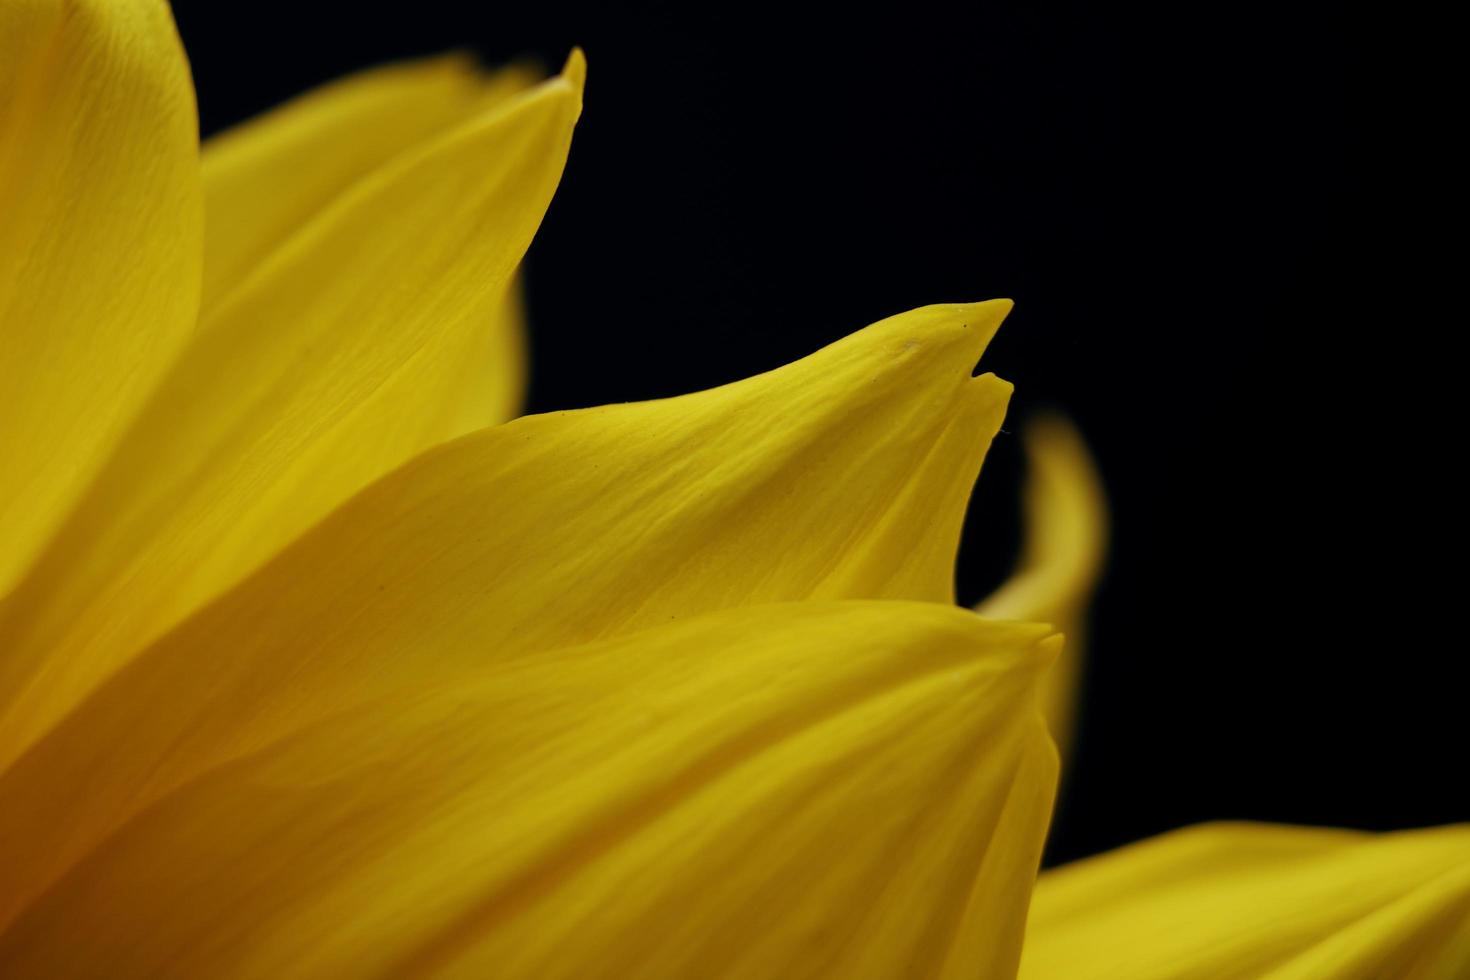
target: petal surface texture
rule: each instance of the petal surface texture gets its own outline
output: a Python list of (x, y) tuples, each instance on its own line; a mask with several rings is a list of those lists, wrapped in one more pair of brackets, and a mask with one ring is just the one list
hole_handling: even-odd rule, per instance
[(0, 973), (9, 976), (65, 975), (259, 977), (432, 976), (557, 978), (820, 977), (995, 977), (1013, 974), (1056, 776), (1056, 756), (1036, 704), (1036, 682), (1051, 658), (1046, 627), (985, 621), (965, 610), (929, 603), (870, 602), (803, 603), (728, 610), (406, 691), (264, 747), (170, 793), (102, 843), (0, 935)]
[(1470, 825), (1381, 835), (1269, 825), (1218, 824), (1186, 829), (1042, 874), (1034, 897), (1021, 973), (1022, 980), (1227, 980), (1253, 978), (1276, 980), (1452, 980), (1470, 975)]
[(1082, 662), (1086, 646), (1086, 614), (1106, 552), (1107, 510), (1102, 483), (1085, 443), (1075, 428), (1063, 417), (1044, 417), (1026, 425), (1023, 437), (1029, 465), (1024, 501), (1026, 536), (1021, 562), (1014, 576), (976, 608), (982, 616), (1050, 623), (1066, 635), (1066, 645), (1055, 667), (1045, 680), (1043, 711), (1064, 757), (1071, 741)]
[(127, 424), (194, 328), (198, 302), (202, 219), (196, 115), (190, 74), (166, 5), (158, 0), (9, 0), (0, 7), (0, 461), (0, 596), (8, 592), (94, 475)]
[(335, 198), (382, 165), (472, 115), (532, 85), (526, 70), (513, 68), (485, 75), (465, 56), (452, 55), (364, 71), (326, 85), (207, 141), (201, 154), (206, 220), (203, 304), (207, 311)]
[(836, 599), (903, 599), (952, 604), (954, 558), (969, 491), (1008, 399), (1009, 385), (971, 369), (1009, 303), (928, 307), (890, 318), (787, 367), (728, 386), (678, 398), (521, 418), (432, 450), (368, 488), (239, 585), (156, 642), (66, 716), (0, 777), (0, 799), (40, 802), (0, 809), (0, 865), (12, 870), (9, 889), (0, 893), (0, 924), (80, 858), (116, 825), (201, 774), (339, 713), (480, 670), (722, 609), (776, 602)]
[(510, 97), (372, 173), (313, 218), (210, 313), (52, 543), (0, 611), (0, 644), (11, 654), (0, 667), (0, 764), (22, 750), (137, 650), (262, 562), (361, 487), (427, 447), (486, 423), (497, 391), (457, 392), (505, 340), (491, 327), (513, 321), (511, 279), (558, 182), (581, 103), (582, 61), (576, 53), (562, 76)]

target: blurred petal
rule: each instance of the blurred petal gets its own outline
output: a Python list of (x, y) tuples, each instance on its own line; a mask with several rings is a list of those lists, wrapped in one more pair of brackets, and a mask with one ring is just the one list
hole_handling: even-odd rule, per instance
[(267, 256), (347, 188), (396, 156), (468, 117), (530, 86), (533, 80), (524, 68), (509, 68), (486, 77), (465, 56), (453, 55), (373, 69), (330, 83), (206, 142), (202, 159), (206, 220), (203, 306), (207, 312)]
[(1033, 903), (1021, 973), (1022, 980), (1170, 980), (1372, 978), (1457, 978), (1470, 975), (1470, 825), (1379, 835), (1343, 831), (1246, 824), (1213, 824), (1183, 830), (1042, 874)]
[(1066, 635), (1066, 643), (1057, 664), (1045, 682), (1042, 706), (1063, 757), (1070, 743), (1082, 660), (1086, 646), (1086, 613), (1106, 551), (1107, 514), (1103, 485), (1078, 430), (1062, 417), (1049, 417), (1032, 422), (1023, 430), (1029, 470), (1025, 495), (1026, 539), (1020, 565), (1010, 580), (976, 608), (982, 616), (1050, 623)]
[(111, 826), (197, 774), (341, 711), (429, 683), (450, 683), (465, 672), (729, 607), (803, 599), (890, 598), (950, 601), (954, 556), (969, 491), (1010, 389), (992, 376), (971, 377), (972, 366), (1010, 304), (928, 307), (887, 320), (785, 368), (728, 386), (680, 398), (523, 418), (430, 451), (358, 495), (246, 581), (165, 636), (65, 718), (0, 780), (0, 799), (46, 800), (47, 807), (0, 807), (0, 867), (28, 869), (11, 877), (12, 901), (62, 869)]
[(0, 339), (0, 596), (8, 591), (84, 488), (195, 325), (199, 287), (201, 216), (196, 117), (191, 79), (167, 6), (161, 0), (7, 0), (0, 7)]
[(733, 610), (481, 672), (437, 689), (404, 692), (265, 747), (176, 790), (106, 841), (11, 925), (0, 941), (0, 974), (15, 975), (610, 977), (999, 977), (1013, 972), (1055, 781), (1055, 755), (1035, 704), (1035, 683), (1050, 657), (1045, 627), (987, 622), (962, 609), (917, 603), (797, 603)]
[(582, 66), (577, 54), (566, 73), (464, 124), (356, 185), (281, 249), (213, 314), (155, 394), (40, 562), (0, 610), (0, 645), (13, 653), (0, 667), (0, 764), (12, 757), (148, 641), (258, 565), (360, 487), (423, 449), (464, 432), (466, 401), (438, 397), (439, 388), (460, 383), (506, 340), (486, 333), (487, 325), (515, 323), (505, 312), (511, 275), (538, 225), (561, 173), (580, 102)]

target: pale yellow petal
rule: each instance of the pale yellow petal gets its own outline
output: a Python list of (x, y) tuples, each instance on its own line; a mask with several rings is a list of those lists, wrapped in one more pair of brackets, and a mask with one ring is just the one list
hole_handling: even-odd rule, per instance
[(1066, 635), (1066, 643), (1057, 665), (1046, 680), (1043, 698), (1044, 712), (1064, 757), (1071, 741), (1082, 660), (1086, 647), (1087, 610), (1102, 566), (1106, 548), (1107, 518), (1104, 490), (1086, 446), (1077, 430), (1063, 417), (1044, 417), (1028, 424), (1023, 433), (1029, 468), (1025, 497), (1025, 544), (1020, 564), (1011, 579), (976, 608), (983, 616), (1050, 623)]
[(7, 976), (352, 977), (389, 975), (531, 978), (870, 978), (999, 977), (1013, 973), (1055, 781), (1055, 754), (1035, 704), (1035, 683), (1050, 657), (1045, 627), (985, 622), (966, 610), (918, 602), (831, 602), (735, 609), (483, 671), (435, 689), (408, 689), (237, 760), (176, 790), (121, 829), (39, 899), (0, 938), (0, 973)]
[(887, 320), (783, 369), (725, 387), (676, 399), (522, 418), (433, 450), (364, 491), (228, 594), (170, 632), (59, 723), (0, 779), (0, 799), (46, 800), (46, 807), (0, 807), (0, 865), (12, 869), (11, 904), (58, 873), (113, 825), (198, 773), (341, 711), (426, 683), (448, 683), (468, 671), (732, 606), (807, 599), (892, 598), (951, 602), (953, 562), (968, 494), (1010, 389), (992, 376), (971, 377), (972, 367), (1009, 303), (925, 308)]
[(206, 211), (203, 306), (207, 312), (271, 253), (351, 185), (394, 158), (469, 116), (533, 84), (527, 69), (514, 67), (486, 76), (465, 56), (453, 55), (368, 70), (326, 85), (205, 142), (202, 166)]
[(512, 275), (545, 210), (562, 170), (580, 102), (582, 67), (578, 55), (565, 73), (463, 124), (361, 182), (296, 235), (214, 312), (155, 393), (62, 531), (0, 612), (0, 643), (10, 655), (0, 665), (0, 764), (31, 741), (141, 646), (270, 556), (360, 487), (427, 447), (463, 433), (474, 405), (505, 400), (508, 384), (484, 394), (444, 398), (440, 391), (490, 376), (483, 360), (515, 349), (518, 324), (508, 309)]
[(1452, 980), (1470, 975), (1470, 825), (1380, 835), (1268, 825), (1214, 824), (1184, 830), (1042, 874), (1033, 903), (1021, 973), (1023, 980), (1373, 980)]
[(6, 592), (66, 514), (194, 326), (199, 291), (201, 215), (196, 116), (190, 74), (166, 4), (159, 0), (8, 0), (0, 5), (0, 463), (0, 596)]

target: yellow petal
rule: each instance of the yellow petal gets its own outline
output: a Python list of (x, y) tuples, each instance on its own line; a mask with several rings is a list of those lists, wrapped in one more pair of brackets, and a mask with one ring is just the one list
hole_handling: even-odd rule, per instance
[(1070, 743), (1085, 640), (1086, 612), (1106, 551), (1106, 504), (1101, 482), (1082, 437), (1069, 422), (1058, 416), (1030, 422), (1023, 433), (1030, 471), (1025, 495), (1026, 537), (1021, 563), (1012, 578), (976, 608), (986, 617), (1048, 622), (1064, 633), (1067, 641), (1058, 663), (1045, 682), (1042, 708), (1064, 757)]
[(1379, 835), (1343, 831), (1246, 824), (1213, 824), (1187, 829), (1042, 874), (1033, 903), (1021, 972), (1022, 980), (1226, 980), (1233, 977), (1296, 980), (1396, 978), (1450, 980), (1470, 975), (1470, 825)]
[[(422, 144), (475, 114), (491, 110), (538, 81), (531, 68), (516, 64), (485, 74), (466, 56), (451, 55), (368, 70), (324, 86), (206, 142), (201, 160), (206, 210), (203, 318), (212, 323), (211, 311), (278, 248), (288, 247), (294, 234), (309, 226), (313, 218), (354, 186), (394, 159), (421, 151)], [(524, 314), (518, 285), (510, 286), (501, 306), (487, 312), (472, 330), (480, 342), (460, 352), (461, 369), (421, 384), (413, 405), (403, 407), (433, 421), (421, 440), (427, 445), (518, 415), (525, 386)], [(344, 267), (331, 269), (332, 252), (295, 265), (288, 274), (323, 279), (357, 275), (350, 253), (340, 253)]]
[(486, 108), (531, 85), (527, 70), (515, 67), (483, 76), (468, 58), (456, 55), (376, 68), (329, 84), (206, 142), (202, 157), (206, 218), (203, 306), (207, 312), (275, 249), (350, 186), (393, 158), (468, 116), (473, 110)]
[(448, 132), (419, 151), (373, 173), (300, 232), (204, 323), (37, 566), (0, 610), (0, 644), (10, 655), (0, 666), (0, 763), (24, 746), (142, 645), (259, 564), (357, 489), (426, 447), (463, 433), (474, 404), (504, 396), (441, 397), (515, 342), (485, 329), (491, 322), (514, 328), (509, 282), (558, 182), (580, 103), (582, 68), (578, 54), (566, 73)]
[(1035, 683), (1050, 657), (1044, 626), (987, 623), (966, 610), (921, 603), (833, 602), (747, 608), (719, 613), (462, 677), (444, 688), (406, 690), (236, 760), (177, 790), (106, 841), (27, 910), (0, 938), (0, 974), (12, 976), (348, 977), (377, 975), (556, 978), (875, 977), (1001, 977), (1013, 972), (1055, 781), (1055, 754), (1035, 705)]
[(953, 560), (967, 497), (988, 442), (999, 426), (1010, 387), (991, 376), (971, 377), (972, 367), (1009, 303), (925, 308), (884, 321), (786, 368), (736, 384), (676, 399), (530, 417), (485, 430), (425, 454), (358, 495), (245, 582), (165, 636), (65, 718), (0, 780), (0, 799), (47, 800), (47, 807), (0, 807), (0, 865), (11, 870), (11, 902), (61, 870), (114, 824), (207, 769), (345, 710), (483, 667), (725, 608), (802, 599), (887, 598), (951, 601)]
[(76, 499), (194, 325), (199, 291), (201, 215), (196, 118), (190, 74), (166, 5), (158, 0), (8, 0), (0, 6), (0, 462), (0, 596), (7, 591)]

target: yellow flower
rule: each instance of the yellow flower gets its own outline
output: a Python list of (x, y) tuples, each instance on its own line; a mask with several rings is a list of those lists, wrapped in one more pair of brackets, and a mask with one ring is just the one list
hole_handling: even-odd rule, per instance
[(952, 605), (951, 570), (965, 501), (1010, 392), (1004, 381), (970, 372), (1009, 303), (932, 306), (884, 321), (784, 369), (699, 395), (513, 420), (524, 375), (515, 270), (557, 184), (581, 102), (582, 56), (542, 83), (514, 70), (486, 77), (456, 57), (384, 69), (339, 82), (199, 148), (189, 73), (166, 7), (156, 0), (5, 0), (0, 6), (0, 630), (0, 976), (1000, 977), (1025, 976), (1112, 976), (1367, 975), (1452, 968), (1466, 956), (1464, 831), (1383, 837), (1233, 827), (1189, 832), (1042, 876), (1028, 935), (1026, 913), (1055, 788), (1057, 758), (1045, 721), (1066, 724), (1071, 679), (1046, 679), (1061, 637), (1028, 617), (1077, 624), (1101, 551), (1100, 502), (1076, 437), (1053, 424), (1034, 433), (1033, 540), (1019, 576), (980, 617)]

